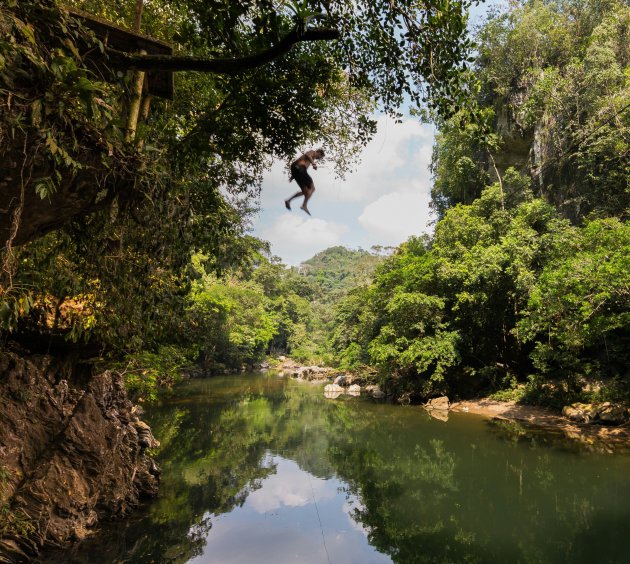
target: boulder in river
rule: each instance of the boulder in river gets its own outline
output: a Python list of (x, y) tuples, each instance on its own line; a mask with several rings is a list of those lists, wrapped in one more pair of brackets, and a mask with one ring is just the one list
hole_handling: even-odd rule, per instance
[(375, 384), (372, 384), (365, 387), (365, 391), (373, 397), (373, 398), (378, 399), (384, 398), (386, 394), (380, 389), (379, 385)]
[(325, 398), (330, 399), (336, 399), (343, 394), (344, 390), (342, 387), (336, 384), (329, 384), (325, 386), (324, 391)]
[(450, 402), (448, 396), (442, 396), (440, 397), (434, 398), (428, 401), (425, 407), (430, 410), (448, 410), (450, 407)]
[(357, 384), (354, 384), (348, 387), (346, 392), (351, 395), (360, 395), (361, 391), (361, 387)]
[(447, 409), (426, 409), (427, 413), (433, 418), (443, 422), (447, 422), (449, 417), (449, 410)]

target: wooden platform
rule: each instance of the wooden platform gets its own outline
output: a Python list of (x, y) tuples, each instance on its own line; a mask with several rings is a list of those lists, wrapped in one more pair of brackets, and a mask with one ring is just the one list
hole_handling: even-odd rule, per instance
[[(83, 25), (93, 31), (98, 38), (103, 44), (119, 51), (130, 53), (136, 53), (142, 50), (149, 54), (173, 55), (173, 47), (169, 44), (138, 32), (126, 29), (94, 15), (75, 9), (66, 9), (71, 16), (81, 21)], [(173, 73), (169, 71), (148, 72), (148, 91), (151, 95), (172, 100), (174, 92)]]

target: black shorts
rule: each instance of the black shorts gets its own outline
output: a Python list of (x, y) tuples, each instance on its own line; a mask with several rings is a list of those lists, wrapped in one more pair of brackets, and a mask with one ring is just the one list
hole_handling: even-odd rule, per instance
[(302, 189), (311, 186), (314, 182), (308, 173), (306, 168), (302, 165), (291, 165), (291, 174), (293, 178), (296, 182)]

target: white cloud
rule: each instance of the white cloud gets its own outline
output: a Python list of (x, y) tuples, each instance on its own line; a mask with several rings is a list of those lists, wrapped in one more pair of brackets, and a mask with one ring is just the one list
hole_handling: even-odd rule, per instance
[(331, 169), (319, 169), (313, 176), (318, 175), (315, 184), (323, 187), (321, 197), (329, 200), (355, 202), (369, 202), (399, 187), (418, 180), (428, 183), (430, 179), (429, 167), (433, 141), (433, 128), (410, 119), (398, 124), (389, 118), (381, 115), (378, 119), (378, 131), (374, 138), (362, 152), (360, 164), (355, 172), (348, 174), (345, 181), (336, 180)]
[(264, 480), (261, 488), (251, 493), (247, 499), (247, 506), (252, 508), (258, 513), (264, 513), (274, 511), (283, 507), (300, 507), (314, 503), (314, 498), (318, 501), (334, 498), (336, 491), (327, 481), (310, 476), (294, 462), (281, 459), (278, 459), (278, 473), (270, 476)]
[(342, 244), (347, 246), (368, 248), (373, 244), (395, 245), (405, 240), (411, 235), (429, 231), (426, 226), (430, 218), (428, 206), (431, 181), (429, 168), (434, 138), (433, 128), (410, 118), (397, 125), (391, 118), (381, 116), (377, 118), (378, 132), (361, 154), (361, 162), (355, 172), (347, 174), (344, 181), (335, 178), (332, 163), (311, 173), (317, 190), (308, 205), (314, 217), (310, 218), (299, 209), (302, 199), (294, 199), (292, 212), (285, 211), (284, 200), (299, 189), (295, 183), (289, 184), (285, 164), (277, 161), (265, 175), (261, 198), (261, 212), (254, 222), (254, 234), (271, 243), (273, 253), (280, 256), (286, 264), (296, 264), (331, 246)]
[(427, 225), (432, 218), (429, 206), (430, 194), (419, 186), (416, 191), (397, 191), (382, 196), (366, 206), (358, 219), (359, 224), (363, 226), (376, 240), (386, 245), (396, 245), (404, 241), (410, 236), (428, 232), (430, 228)]
[(326, 248), (339, 244), (342, 236), (348, 230), (347, 226), (317, 218), (307, 217), (296, 204), (294, 212), (285, 211), (283, 215), (279, 216), (273, 224), (262, 232), (262, 237), (272, 244), (273, 253), (278, 255), (288, 262), (293, 264)]

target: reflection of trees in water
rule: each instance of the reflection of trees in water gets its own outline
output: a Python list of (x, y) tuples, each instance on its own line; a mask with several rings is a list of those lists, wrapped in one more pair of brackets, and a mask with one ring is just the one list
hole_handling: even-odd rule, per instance
[(425, 446), (417, 443), (406, 434), (395, 435), (391, 428), (364, 417), (356, 417), (354, 429), (347, 429), (349, 434), (338, 434), (329, 452), (338, 473), (349, 485), (348, 493), (358, 497), (362, 504), (351, 512), (351, 516), (366, 529), (371, 544), (380, 551), (391, 556), (395, 562), (450, 562), (457, 561), (478, 562), (487, 560), (490, 555), (483, 547), (475, 543), (475, 533), (465, 530), (459, 525), (455, 514), (443, 509), (454, 505), (444, 502), (449, 498), (455, 499), (459, 488), (456, 476), (457, 457), (446, 448), (443, 441), (429, 438)]
[[(347, 414), (352, 424), (342, 433), (335, 433), (329, 451), (331, 461), (339, 477), (349, 484), (347, 493), (358, 498), (362, 505), (352, 511), (352, 517), (368, 531), (370, 543), (380, 551), (390, 555), (395, 562), (516, 562), (583, 562), (575, 547), (577, 537), (605, 520), (601, 507), (610, 505), (611, 496), (619, 496), (627, 504), (630, 488), (623, 478), (623, 459), (609, 459), (619, 464), (615, 469), (603, 467), (601, 459), (580, 455), (574, 447), (559, 444), (560, 437), (547, 437), (540, 433), (528, 434), (524, 428), (495, 428), (492, 435), (480, 431), (472, 444), (461, 429), (431, 426), (429, 432), (419, 424), (415, 433), (403, 428), (397, 433), (397, 422), (368, 417), (360, 412)], [(630, 547), (620, 531), (628, 529), (630, 512), (626, 512), (609, 534), (615, 541), (604, 550), (611, 562), (622, 562)], [(501, 433), (505, 441), (497, 441), (494, 433)]]
[[(336, 475), (348, 484), (346, 494), (359, 500), (350, 515), (366, 529), (371, 545), (399, 562), (576, 561), (577, 535), (587, 536), (608, 521), (598, 505), (615, 488), (627, 502), (630, 486), (595, 479), (602, 466), (573, 471), (571, 464), (559, 464), (557, 454), (551, 456), (542, 436), (526, 438), (521, 429), (497, 428), (468, 435), (447, 425), (423, 424), (411, 409), (378, 406), (363, 401), (325, 400), (317, 389), (274, 378), (243, 380), (233, 379), (232, 389), (222, 389), (220, 379), (199, 395), (200, 384), (193, 383), (181, 389), (192, 397), (176, 397), (150, 414), (154, 432), (163, 443), (159, 454), (163, 469), (163, 483), (159, 499), (148, 506), (148, 519), (136, 519), (117, 525), (116, 533), (107, 537), (106, 560), (185, 562), (202, 551), (214, 516), (239, 507), (274, 469), (269, 454), (278, 454), (295, 461), (302, 469), (323, 479)], [(616, 555), (625, 546), (622, 534), (629, 522), (627, 512), (608, 536), (617, 544)], [(576, 452), (565, 451), (566, 463), (576, 460)], [(496, 441), (496, 433), (509, 440)]]
[(148, 518), (132, 520), (122, 524), (116, 534), (107, 534), (107, 546), (97, 547), (95, 542), (84, 543), (86, 550), (92, 544), (92, 553), (107, 554), (107, 560), (114, 561), (131, 559), (135, 562), (185, 562), (202, 552), (212, 525), (212, 518), (244, 504), (249, 494), (259, 488), (263, 480), (275, 471), (268, 454), (280, 454), (297, 462), (300, 467), (321, 478), (331, 478), (333, 470), (326, 457), (329, 431), (325, 412), (343, 409), (343, 405), (333, 405), (314, 393), (311, 388), (289, 384), (284, 380), (270, 378), (251, 380), (251, 385), (239, 387), (237, 377), (233, 377), (233, 389), (219, 389), (220, 398), (208, 403), (207, 397), (217, 397), (217, 390), (210, 385), (210, 392), (196, 397), (195, 392), (205, 384), (194, 382), (178, 391), (180, 395), (151, 410), (150, 419), (154, 433), (161, 442), (158, 457), (162, 467), (162, 483), (159, 497), (148, 506)]

